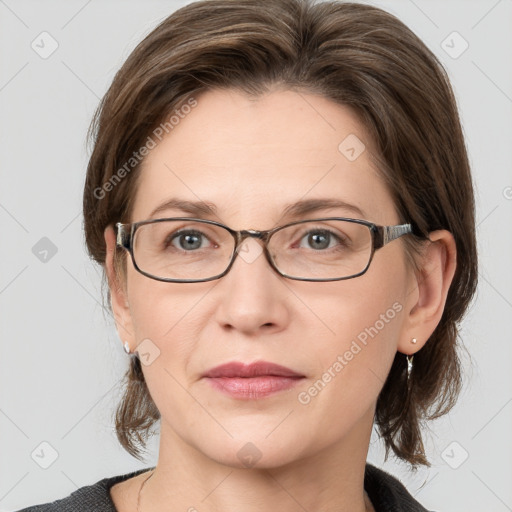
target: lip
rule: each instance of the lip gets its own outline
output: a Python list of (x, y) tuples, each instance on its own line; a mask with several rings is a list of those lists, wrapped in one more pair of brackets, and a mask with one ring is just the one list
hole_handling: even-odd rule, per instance
[(213, 388), (233, 398), (242, 399), (260, 399), (291, 388), (295, 386), (304, 376), (286, 367), (272, 363), (263, 361), (259, 361), (251, 364), (246, 364), (239, 362), (231, 362), (213, 368), (203, 375)]
[(236, 377), (247, 378), (265, 376), (290, 377), (304, 377), (304, 376), (286, 367), (266, 361), (260, 361), (248, 364), (240, 362), (231, 362), (220, 365), (211, 369), (202, 376), (211, 378), (226, 377), (231, 378)]

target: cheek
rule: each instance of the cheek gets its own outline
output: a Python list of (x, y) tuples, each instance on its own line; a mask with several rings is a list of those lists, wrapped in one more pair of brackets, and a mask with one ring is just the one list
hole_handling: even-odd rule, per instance
[(320, 289), (316, 300), (310, 301), (311, 309), (319, 312), (321, 326), (314, 338), (314, 350), (310, 352), (316, 371), (311, 386), (299, 400), (303, 404), (316, 402), (315, 407), (326, 407), (334, 402), (348, 409), (363, 409), (376, 400), (388, 374), (395, 355), (403, 324), (406, 291), (405, 268), (401, 259), (397, 258), (393, 265), (375, 264), (367, 274), (350, 281), (329, 284)]
[(348, 311), (350, 316), (344, 315), (341, 324), (338, 323), (340, 335), (335, 344), (331, 344), (329, 352), (329, 361), (323, 361), (323, 367), (328, 368), (330, 372), (334, 370), (343, 375), (344, 387), (349, 386), (354, 391), (376, 399), (379, 392), (385, 381), (395, 355), (401, 328), (403, 306), (401, 302), (387, 296), (382, 297), (375, 294), (363, 302), (359, 302)]
[(199, 317), (202, 293), (192, 291), (193, 285), (159, 282), (141, 276), (140, 281), (136, 275), (130, 283), (129, 295), (130, 309), (136, 341), (141, 358), (142, 368), (149, 391), (155, 403), (164, 416), (175, 417), (183, 417), (183, 411), (190, 405), (190, 397), (186, 391), (193, 379), (190, 369), (190, 362), (197, 350), (197, 340), (200, 339), (201, 321)]
[(318, 367), (326, 371), (339, 373), (343, 372), (355, 386), (359, 384), (363, 375), (367, 378), (371, 373), (379, 380), (384, 381), (395, 353), (402, 324), (402, 315), (403, 307), (402, 302), (386, 293), (381, 295), (376, 292), (362, 300), (358, 297), (347, 297), (329, 302), (330, 315), (326, 318), (325, 323), (328, 327), (328, 333), (318, 339), (315, 352), (318, 358)]
[(139, 274), (133, 277), (128, 291), (132, 323), (137, 344), (146, 339), (150, 339), (158, 348), (163, 356), (175, 367), (178, 361), (183, 361), (193, 349), (195, 340), (197, 340), (201, 325), (198, 315), (201, 309), (200, 304), (201, 294), (194, 288), (195, 284), (164, 283), (149, 279)]

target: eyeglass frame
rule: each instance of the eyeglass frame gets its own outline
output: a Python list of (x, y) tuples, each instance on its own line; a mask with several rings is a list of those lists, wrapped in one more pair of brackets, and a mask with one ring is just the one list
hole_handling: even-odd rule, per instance
[[(361, 219), (338, 217), (326, 217), (296, 221), (267, 230), (235, 230), (217, 221), (187, 217), (171, 217), (167, 218), (150, 219), (131, 223), (116, 223), (117, 232), (116, 237), (116, 246), (126, 250), (130, 255), (135, 269), (144, 276), (162, 282), (186, 283), (205, 282), (219, 279), (229, 272), (239, 252), (238, 249), (241, 243), (248, 237), (257, 238), (264, 242), (263, 251), (270, 266), (281, 276), (292, 280), (316, 282), (325, 282), (345, 280), (358, 277), (366, 273), (373, 259), (375, 252), (390, 242), (399, 238), (404, 235), (414, 233), (411, 223), (383, 226)], [(300, 278), (290, 276), (280, 271), (275, 264), (268, 250), (268, 242), (274, 233), (290, 226), (302, 223), (318, 221), (328, 221), (331, 220), (345, 221), (365, 225), (370, 231), (372, 243), (371, 251), (367, 265), (361, 272), (349, 276), (338, 278)], [(138, 265), (134, 255), (132, 242), (138, 228), (144, 225), (174, 220), (178, 221), (183, 220), (212, 224), (224, 228), (233, 236), (235, 244), (230, 261), (226, 269), (221, 274), (205, 279), (178, 279), (157, 277), (142, 270)]]

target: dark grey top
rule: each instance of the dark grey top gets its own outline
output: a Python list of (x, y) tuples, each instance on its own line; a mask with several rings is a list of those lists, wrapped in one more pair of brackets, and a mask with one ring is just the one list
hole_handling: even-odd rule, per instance
[[(29, 507), (17, 512), (117, 512), (110, 495), (110, 488), (117, 483), (128, 479), (152, 468), (148, 468), (125, 474), (103, 479), (93, 484), (79, 488), (67, 497), (53, 502)], [(377, 512), (429, 512), (420, 505), (408, 492), (398, 479), (378, 468), (367, 463), (365, 473), (364, 486), (376, 511)]]

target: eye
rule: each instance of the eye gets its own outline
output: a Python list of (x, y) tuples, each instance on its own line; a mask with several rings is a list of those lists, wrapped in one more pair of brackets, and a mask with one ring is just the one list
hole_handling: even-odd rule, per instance
[(178, 232), (171, 233), (165, 238), (164, 247), (167, 248), (171, 245), (177, 249), (188, 251), (192, 251), (203, 248), (202, 243), (203, 242), (209, 241), (208, 237), (200, 231), (196, 230), (182, 230)]
[[(342, 237), (329, 230), (325, 229), (314, 229), (309, 231), (301, 237), (301, 243), (304, 239), (310, 248), (316, 250), (320, 250), (332, 248), (336, 245), (345, 246), (347, 245), (347, 237)], [(300, 247), (304, 247), (301, 244)]]

